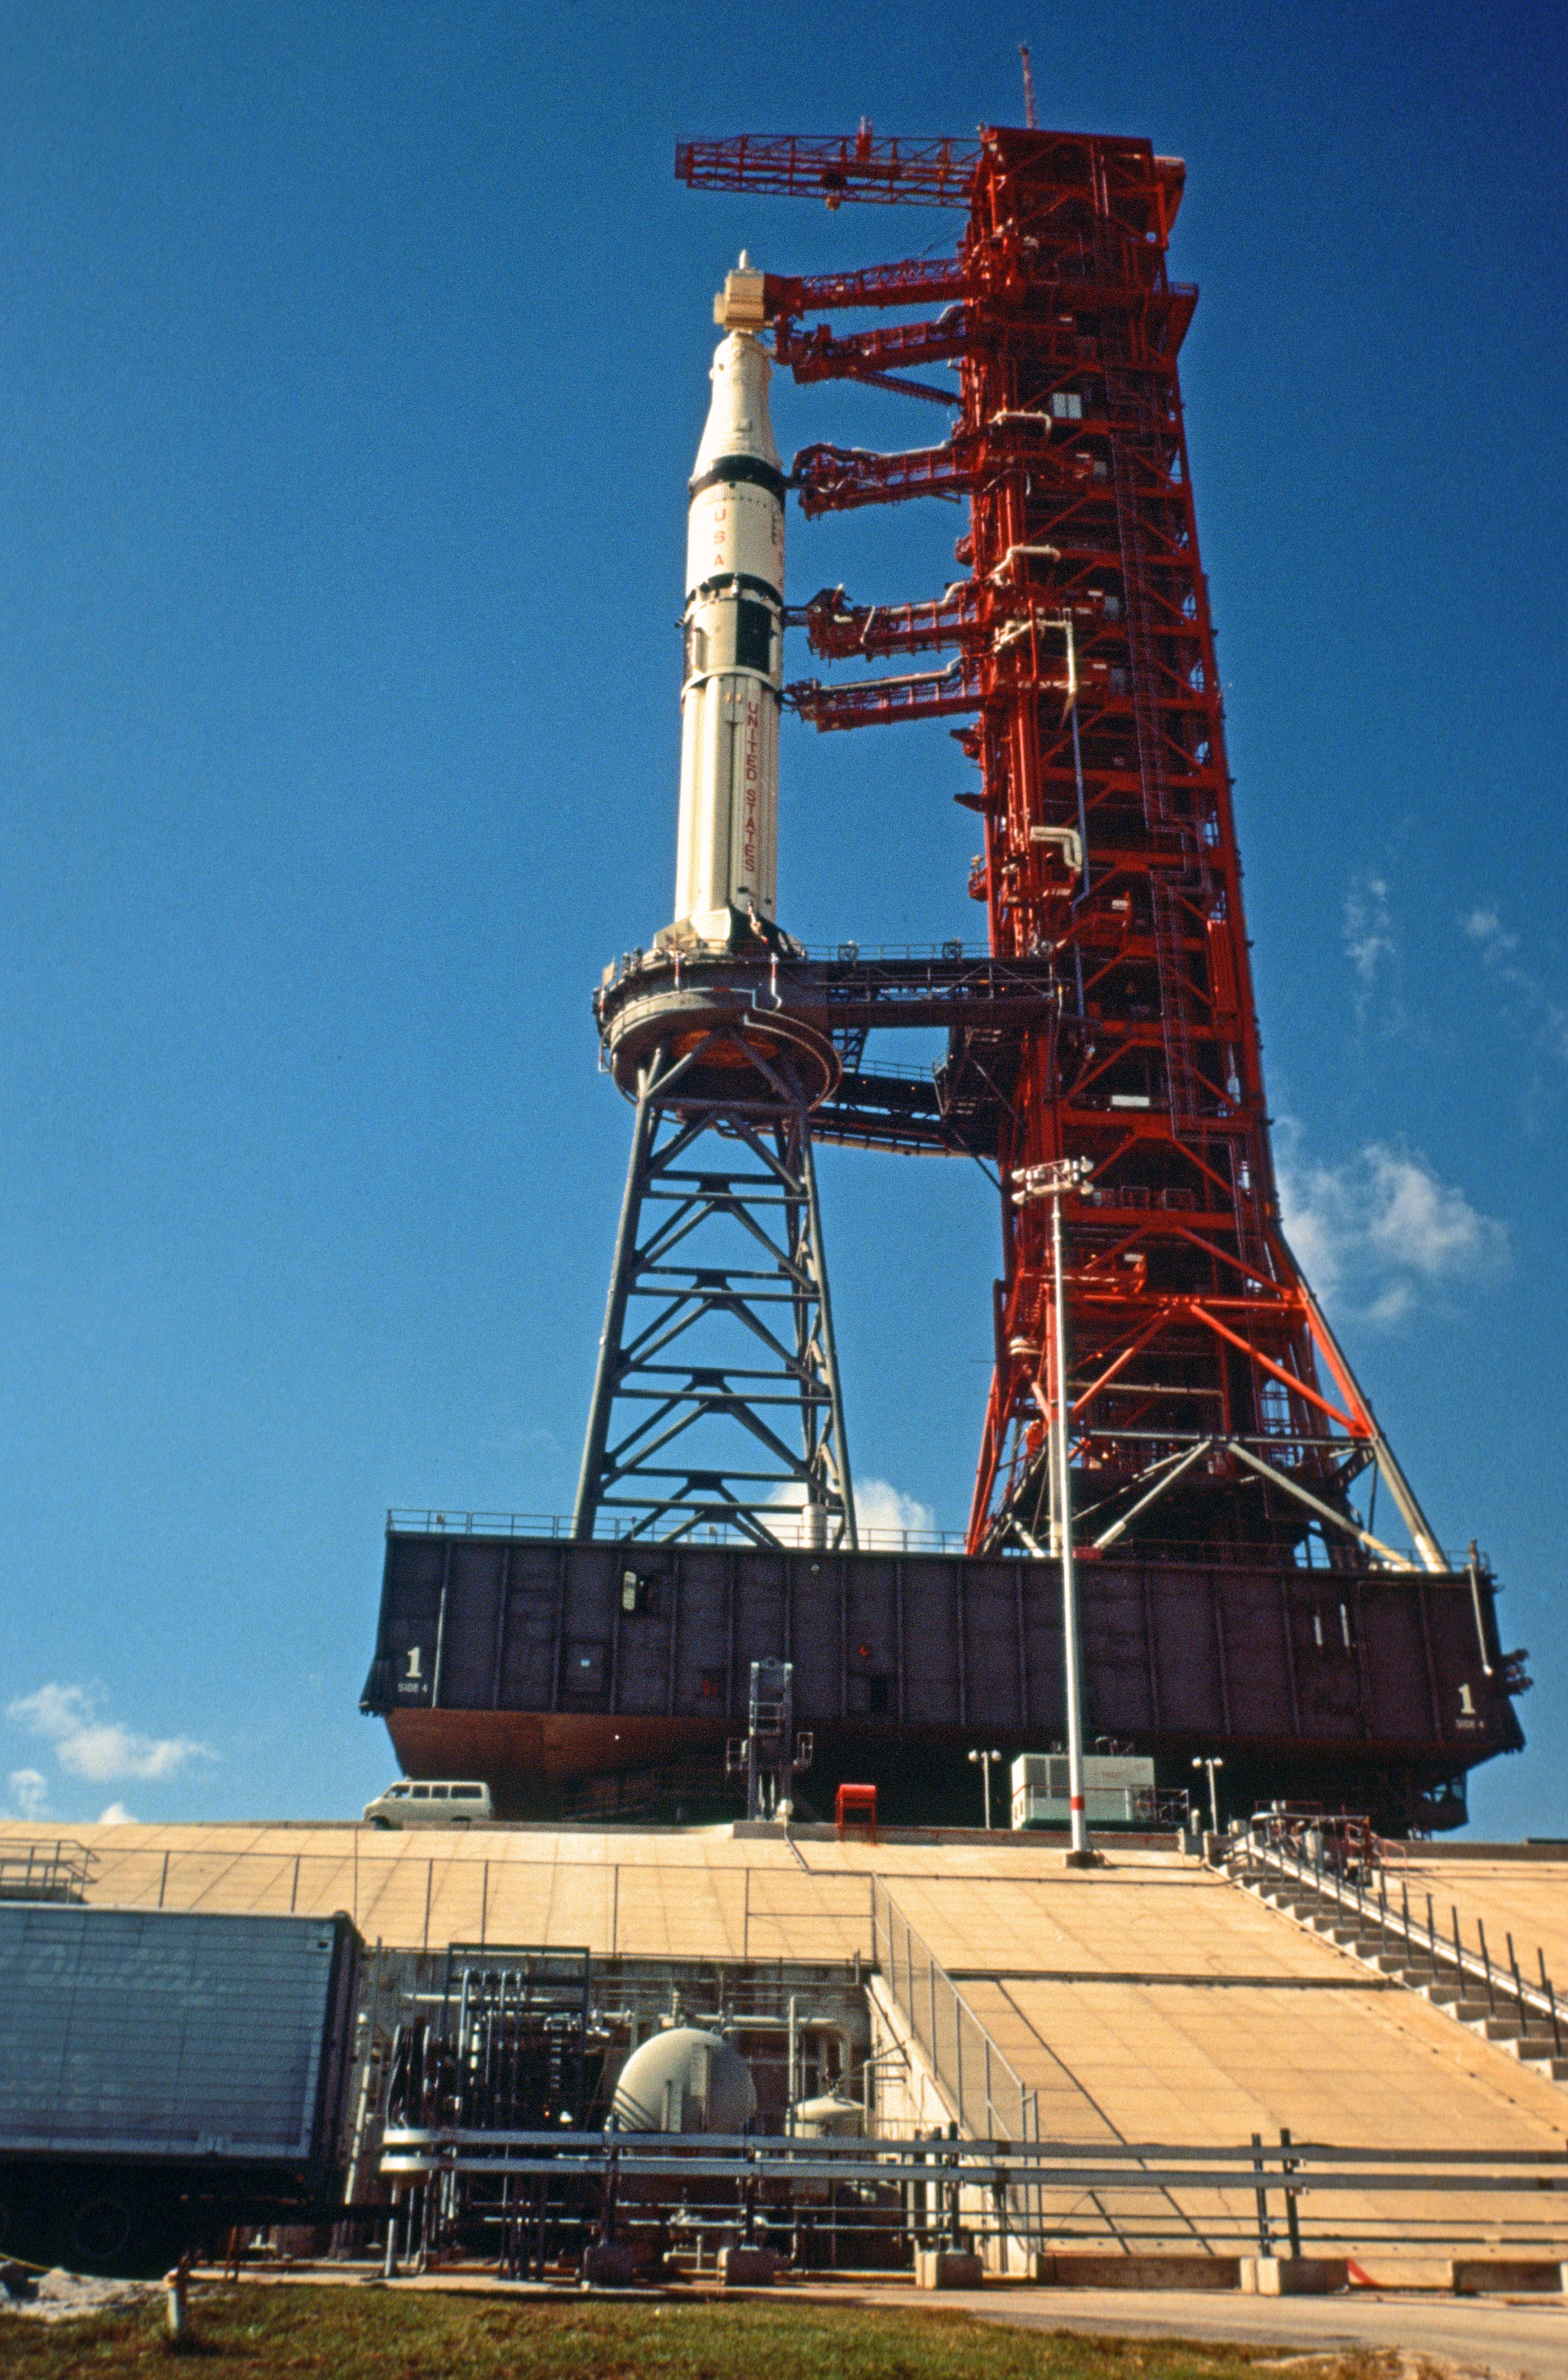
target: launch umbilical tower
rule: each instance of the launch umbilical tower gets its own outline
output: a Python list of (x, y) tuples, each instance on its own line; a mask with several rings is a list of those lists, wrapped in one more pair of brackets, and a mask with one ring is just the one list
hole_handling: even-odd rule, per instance
[[(1371, 1559), (1442, 1572), (1446, 1561), (1282, 1236), (1273, 1178), (1212, 632), (1187, 465), (1176, 359), (1197, 298), (1166, 270), (1185, 169), (1141, 140), (987, 129), (974, 144), (884, 140), (864, 129), (854, 140), (741, 138), (682, 145), (676, 174), (694, 188), (954, 209), (964, 218), (954, 253), (811, 279), (765, 278), (775, 359), (802, 382), (847, 379), (930, 398), (954, 416), (943, 437), (913, 452), (808, 447), (791, 473), (806, 516), (937, 496), (967, 498), (969, 523), (955, 550), (965, 576), (931, 597), (875, 604), (827, 589), (802, 611), (815, 654), (894, 662), (893, 674), (789, 686), (784, 701), (822, 731), (944, 720), (978, 770), (967, 804), (983, 837), (968, 888), (986, 906), (991, 959), (1044, 973), (1027, 1011), (976, 1029), (958, 999), (929, 1100), (877, 1134), (869, 1077), (853, 1086), (861, 1113), (819, 1110), (817, 1134), (994, 1154), (1004, 1191), (995, 1359), (968, 1534), (971, 1548), (1058, 1546), (1064, 1522), (1049, 1443), (1056, 1297), (1066, 1299), (1071, 1502), (1086, 1551), (1131, 1537), (1186, 1550), (1263, 1546), (1351, 1570)], [(1087, 1177), (1067, 1215), (1064, 1281), (1054, 1280), (1039, 1169), (1082, 1159)], [(1349, 1490), (1372, 1465), (1404, 1524), (1410, 1555), (1374, 1537)], [(821, 317), (917, 308), (926, 318), (846, 330)]]

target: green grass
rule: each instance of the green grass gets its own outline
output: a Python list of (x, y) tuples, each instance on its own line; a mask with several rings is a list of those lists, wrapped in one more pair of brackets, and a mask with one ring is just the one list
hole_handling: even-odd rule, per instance
[[(874, 2311), (799, 2299), (766, 2302), (512, 2301), (359, 2288), (232, 2287), (192, 2294), (196, 2352), (176, 2356), (164, 2340), (162, 2303), (52, 2327), (11, 2317), (0, 2323), (0, 2372), (22, 2380), (79, 2380), (79, 2375), (212, 2374), (269, 2380), (272, 2374), (321, 2374), (342, 2380), (1243, 2380), (1270, 2351), (1227, 2346), (1015, 2332), (946, 2313)], [(1374, 2380), (1368, 2359), (1292, 2360), (1295, 2380)]]

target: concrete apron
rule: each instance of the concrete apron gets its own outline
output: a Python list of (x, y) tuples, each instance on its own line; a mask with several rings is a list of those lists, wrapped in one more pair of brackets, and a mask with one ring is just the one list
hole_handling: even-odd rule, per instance
[[(1521, 2256), (1440, 2258), (1374, 2246), (1341, 2256), (1265, 2257), (1255, 2254), (1161, 2252), (1129, 2254), (1116, 2248), (1040, 2250), (1015, 2232), (997, 2233), (989, 2192), (968, 2185), (960, 2193), (960, 2224), (982, 2256), (988, 2277), (1061, 2289), (1235, 2291), (1275, 2298), (1355, 2290), (1549, 2295), (1568, 2290), (1568, 2264)], [(951, 2112), (922, 2048), (879, 1974), (866, 1979), (872, 2048), (881, 2078), (879, 2114), (929, 2135), (945, 2130)], [(947, 2289), (966, 2286), (949, 2252), (951, 2277), (927, 2278), (921, 2286)]]
[(1360, 2289), (1339, 2295), (1267, 2299), (1234, 2291), (1045, 2289), (992, 2281), (980, 2291), (952, 2291), (936, 2300), (896, 2286), (795, 2284), (788, 2294), (893, 2308), (935, 2304), (1010, 2327), (1039, 2332), (1270, 2346), (1298, 2354), (1401, 2350), (1443, 2358), (1465, 2372), (1489, 2371), (1525, 2380), (1561, 2380), (1568, 2366), (1568, 2300), (1538, 2298), (1528, 2302), (1401, 2292), (1397, 2297)]

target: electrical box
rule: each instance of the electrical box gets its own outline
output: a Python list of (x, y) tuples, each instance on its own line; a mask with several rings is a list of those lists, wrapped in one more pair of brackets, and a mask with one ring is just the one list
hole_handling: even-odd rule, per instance
[[(1158, 1822), (1154, 1759), (1128, 1755), (1091, 1755), (1084, 1756), (1085, 1816), (1089, 1828), (1152, 1826)], [(1020, 1755), (1012, 1764), (1012, 1825), (1015, 1829), (1069, 1827), (1071, 1820), (1068, 1758), (1065, 1754)]]

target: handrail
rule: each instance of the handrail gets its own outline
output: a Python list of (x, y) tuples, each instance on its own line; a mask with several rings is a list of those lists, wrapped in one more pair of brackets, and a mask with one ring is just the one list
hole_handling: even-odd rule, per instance
[[(516, 1512), (472, 1512), (431, 1508), (389, 1508), (386, 1516), (386, 1534), (545, 1538), (556, 1541), (577, 1542), (574, 1523), (570, 1515)], [(966, 1542), (962, 1532), (935, 1529), (896, 1528), (861, 1525), (858, 1530), (859, 1549), (906, 1553), (961, 1551)], [(755, 1548), (756, 1538), (722, 1524), (706, 1524), (675, 1541), (681, 1548), (735, 1545)], [(653, 1550), (666, 1542), (614, 1526), (597, 1531), (593, 1542), (603, 1544), (634, 1544)], [(781, 1530), (799, 1516), (788, 1508), (779, 1508), (778, 1520)], [(821, 1550), (802, 1546), (798, 1550)]]
[[(1127, 2168), (1126, 2179), (1141, 2181), (1150, 2159), (1173, 2168), (1177, 2183), (1223, 2188), (1250, 2187), (1257, 2173), (1333, 2175), (1346, 2189), (1367, 2187), (1367, 2168), (1378, 2168), (1377, 2180), (1412, 2189), (1481, 2186), (1483, 2180), (1518, 2174), (1520, 2188), (1554, 2190), (1568, 2174), (1568, 2151), (1562, 2148), (1354, 2145), (1285, 2138), (1279, 2143), (1189, 2143), (1043, 2138), (1025, 2143), (1004, 2136), (946, 2143), (960, 2161), (1023, 2163), (1033, 2168)], [(557, 2153), (593, 2155), (604, 2145), (653, 2160), (742, 2156), (794, 2167), (823, 2162), (842, 2167), (887, 2153), (903, 2158), (930, 2147), (929, 2140), (882, 2134), (811, 2137), (787, 2133), (645, 2133), (608, 2125), (577, 2130), (440, 2126), (389, 2126), (384, 2138), (404, 2147), (442, 2146), (462, 2140), (503, 2153), (514, 2148), (537, 2149), (559, 2166)]]
[[(1378, 1899), (1371, 1902), (1357, 1871), (1337, 1872), (1324, 1864), (1322, 1830), (1298, 1821), (1296, 1834), (1283, 1828), (1271, 1839), (1253, 1829), (1246, 1839), (1246, 1857), (1285, 1876), (1293, 1875), (1322, 1899), (1355, 1914), (1358, 1922), (1376, 1925), (1385, 1949), (1392, 1938), (1429, 1960), (1437, 1981), (1445, 1964), (1462, 1988), (1466, 1979), (1483, 1985), (1489, 2012), (1496, 2015), (1498, 1993), (1513, 2002), (1522, 2021), (1531, 2015), (1550, 2020), (1555, 2056), (1562, 2056), (1563, 2015), (1538, 1945), (1539, 1986), (1524, 1983), (1511, 1934), (1507, 1934), (1509, 1970), (1494, 1966), (1482, 1922), (1477, 1919), (1478, 1954), (1465, 1948), (1457, 1906), (1452, 1907), (1453, 1940), (1447, 1940), (1437, 1931), (1431, 1894), (1427, 1895), (1427, 1924), (1424, 1929), (1410, 1915), (1407, 1881), (1401, 1879), (1401, 1908), (1391, 1912), (1385, 1867), (1380, 1858)], [(1314, 1856), (1307, 1862), (1304, 1836), (1311, 1836)]]
[[(832, 2193), (845, 2239), (876, 2225), (892, 2192), (905, 2194), (905, 2225), (912, 2240), (996, 2244), (998, 2268), (1006, 2273), (1010, 2244), (1113, 2240), (1129, 2256), (1179, 2238), (1187, 2252), (1277, 2254), (1278, 2205), (1292, 2256), (1313, 2248), (1420, 2243), (1423, 2249), (1502, 2247), (1560, 2262), (1566, 2237), (1560, 2196), (1568, 2167), (1562, 2151), (1348, 2148), (1281, 2137), (1277, 2148), (1254, 2134), (1249, 2145), (959, 2139), (956, 2124), (944, 2135), (802, 2139), (792, 2134), (651, 2134), (606, 2130), (510, 2131), (388, 2125), (380, 2146), (379, 2168), (410, 2249), (415, 2244), (409, 2193), (418, 2183), (439, 2183), (425, 2201), (451, 2234), (457, 2221), (504, 2227), (515, 2219), (508, 2190), (514, 2179), (580, 2222), (585, 2183), (610, 2193), (631, 2182), (616, 2220), (628, 2229), (655, 2230), (694, 2183), (719, 2186), (738, 2210), (728, 2223), (710, 2194), (711, 2214), (694, 2218), (713, 2236), (749, 2237), (747, 2212), (765, 2191), (776, 2207), (802, 2190), (808, 2201)], [(1149, 2192), (1167, 2201), (1167, 2216), (1149, 2220)], [(1136, 2192), (1138, 2208), (1112, 2206)]]
[(30, 1839), (9, 1841), (0, 1837), (0, 1901), (81, 1902), (99, 1854), (79, 1841), (62, 1837), (50, 1841)]
[[(917, 2041), (927, 2055), (934, 2079), (962, 2129), (973, 2138), (1001, 2138), (1022, 2143), (1039, 2140), (1038, 2095), (1027, 2088), (956, 1984), (890, 1896), (881, 1876), (871, 1877), (872, 1958)], [(971, 2027), (979, 2051), (978, 2109), (984, 2119), (977, 2126), (969, 2121), (970, 2107), (977, 2095), (973, 2059), (966, 2087), (963, 2048), (965, 2022)], [(939, 1992), (944, 2012), (951, 2010), (952, 2058), (945, 2057), (938, 2021)], [(918, 1968), (924, 1981), (925, 2009), (918, 2005), (914, 1979)], [(997, 2087), (1009, 2086), (1010, 2107), (997, 2098)], [(899, 1979), (899, 1933), (903, 1938), (903, 1989)], [(1008, 2123), (995, 2120), (1006, 2113)]]
[[(999, 2167), (1009, 2180), (1021, 2168), (1046, 2183), (1084, 2187), (1141, 2185), (1216, 2192), (1252, 2188), (1260, 2172), (1274, 2185), (1310, 2174), (1315, 2192), (1380, 2190), (1416, 2193), (1457, 2191), (1556, 2191), (1568, 2172), (1568, 2154), (1562, 2150), (1474, 2149), (1353, 2146), (1299, 2142), (1206, 2144), (1039, 2140), (1024, 2143), (1003, 2137), (942, 2143), (943, 2157), (967, 2179), (987, 2178)], [(929, 2172), (929, 2143), (880, 2136), (802, 2139), (791, 2134), (651, 2134), (609, 2128), (576, 2131), (489, 2130), (444, 2125), (433, 2127), (388, 2126), (383, 2140), (385, 2153), (436, 2162), (464, 2152), (500, 2164), (517, 2152), (533, 2155), (534, 2169), (557, 2174), (577, 2162), (592, 2166), (612, 2155), (623, 2171), (715, 2168), (748, 2164), (825, 2180), (865, 2164), (911, 2179)]]
[[(738, 2208), (727, 2224), (720, 2207), (695, 2219), (711, 2235), (748, 2238), (747, 2210), (765, 2191), (776, 2207), (802, 2190), (809, 2203), (831, 2192), (846, 2239), (876, 2225), (892, 2192), (904, 2193), (906, 2232), (915, 2242), (986, 2240), (1004, 2274), (1012, 2242), (1065, 2245), (1111, 2235), (1129, 2256), (1179, 2238), (1187, 2252), (1275, 2254), (1279, 2202), (1291, 2254), (1330, 2246), (1501, 2247), (1560, 2261), (1565, 2239), (1561, 2193), (1568, 2169), (1564, 2152), (1336, 2145), (1253, 2137), (1248, 2145), (960, 2138), (955, 2123), (946, 2133), (809, 2139), (789, 2134), (650, 2134), (605, 2130), (513, 2131), (388, 2125), (380, 2145), (379, 2168), (410, 2248), (414, 2243), (409, 2192), (418, 2183), (439, 2183), (424, 2204), (442, 2210), (449, 2237), (456, 2220), (504, 2228), (514, 2219), (508, 2187), (515, 2179), (579, 2221), (585, 2183), (614, 2195), (623, 2182), (634, 2185), (616, 2219), (629, 2229), (654, 2230), (694, 2183), (720, 2186)], [(1149, 2217), (1150, 2191), (1168, 2203), (1165, 2219)], [(1138, 2207), (1112, 2207), (1136, 2192)]]

